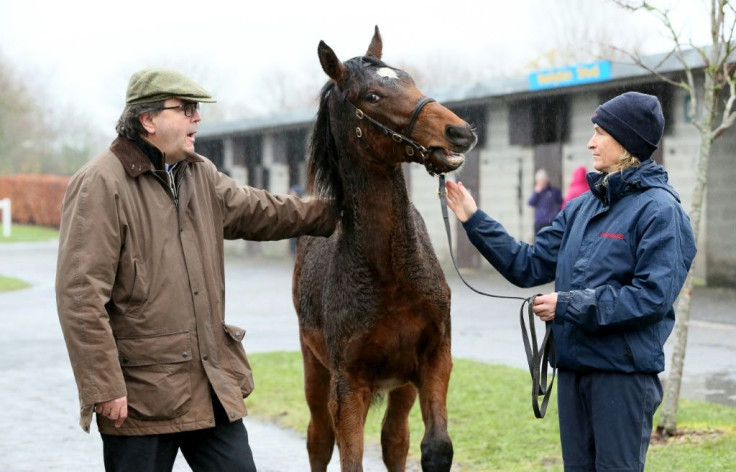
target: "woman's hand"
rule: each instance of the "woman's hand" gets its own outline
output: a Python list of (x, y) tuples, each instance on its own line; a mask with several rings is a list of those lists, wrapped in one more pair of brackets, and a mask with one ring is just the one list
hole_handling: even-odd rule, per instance
[(558, 294), (555, 292), (545, 295), (538, 295), (534, 300), (533, 311), (541, 320), (546, 322), (554, 320), (556, 307), (558, 298)]
[(456, 183), (448, 180), (446, 181), (447, 199), (447, 205), (453, 212), (461, 222), (466, 222), (476, 212), (478, 208), (473, 198), (467, 189), (463, 186), (462, 182)]

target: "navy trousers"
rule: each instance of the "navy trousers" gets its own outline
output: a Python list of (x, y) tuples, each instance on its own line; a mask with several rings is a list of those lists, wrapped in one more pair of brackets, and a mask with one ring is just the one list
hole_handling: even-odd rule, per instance
[(630, 374), (610, 372), (576, 372), (560, 370), (558, 374), (558, 401), (560, 433), (565, 472), (643, 472), (652, 429), (653, 416), (662, 399), (662, 386), (656, 374)]
[(212, 428), (186, 432), (139, 436), (119, 436), (102, 434), (105, 471), (110, 472), (171, 472), (179, 449), (194, 472), (255, 472), (256, 470), (245, 427), (242, 420), (230, 423), (223, 408), (213, 394), (213, 403), (216, 425)]

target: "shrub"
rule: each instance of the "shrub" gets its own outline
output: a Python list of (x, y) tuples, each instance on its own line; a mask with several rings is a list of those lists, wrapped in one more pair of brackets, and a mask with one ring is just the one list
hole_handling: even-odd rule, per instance
[(59, 228), (60, 224), (61, 205), (70, 177), (66, 176), (26, 174), (0, 176), (0, 199), (9, 198), (11, 202), (12, 221), (21, 224), (27, 224)]

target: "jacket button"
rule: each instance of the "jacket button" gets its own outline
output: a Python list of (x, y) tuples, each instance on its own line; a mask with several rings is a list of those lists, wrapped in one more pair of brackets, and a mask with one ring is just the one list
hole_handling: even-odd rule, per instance
[(182, 353), (182, 357), (186, 358), (187, 357), (189, 356), (189, 353), (185, 351), (185, 352)]
[(204, 354), (206, 355), (203, 355), (202, 359), (205, 361), (209, 360), (208, 359), (208, 355)]
[(195, 296), (198, 295), (198, 290), (194, 290), (193, 293)]
[(125, 364), (129, 363), (128, 362), (128, 359), (124, 358), (123, 360), (122, 358), (122, 363)]
[(233, 418), (236, 416), (235, 413), (230, 413), (230, 417)]

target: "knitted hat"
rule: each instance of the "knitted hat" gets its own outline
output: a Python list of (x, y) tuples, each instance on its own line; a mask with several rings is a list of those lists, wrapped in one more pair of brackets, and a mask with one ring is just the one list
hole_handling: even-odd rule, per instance
[(177, 71), (162, 69), (145, 69), (132, 74), (126, 93), (126, 105), (149, 103), (175, 97), (194, 102), (215, 102), (214, 98), (201, 86)]
[(662, 137), (664, 129), (664, 116), (658, 99), (654, 96), (636, 92), (626, 92), (600, 105), (591, 118), (592, 122), (596, 124), (612, 136), (630, 153), (642, 161), (650, 158)]

